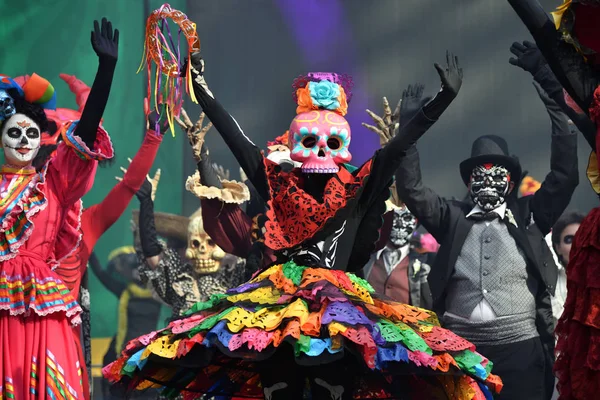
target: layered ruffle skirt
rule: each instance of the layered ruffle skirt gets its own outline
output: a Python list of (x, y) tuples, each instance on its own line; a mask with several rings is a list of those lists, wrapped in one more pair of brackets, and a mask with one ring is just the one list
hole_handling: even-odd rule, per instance
[(596, 208), (589, 213), (582, 223), (574, 239), (570, 256), (570, 261), (567, 267), (567, 297), (562, 315), (556, 329), (556, 334), (558, 339), (556, 348), (557, 358), (555, 365), (555, 372), (558, 378), (558, 388), (561, 400), (598, 398), (600, 391), (600, 208)]
[(352, 384), (353, 398), (393, 398), (394, 385), (403, 384), (401, 391), (411, 398), (485, 399), (501, 389), (501, 379), (491, 374), (492, 363), (476, 352), (471, 343), (440, 327), (437, 317), (433, 312), (377, 297), (369, 283), (353, 274), (334, 270), (304, 267), (290, 262), (270, 267), (247, 283), (221, 294), (213, 295), (209, 301), (196, 304), (182, 319), (172, 322), (165, 328), (133, 340), (126, 347), (121, 358), (103, 369), (106, 378), (129, 390), (162, 389), (163, 395), (174, 397), (182, 393), (185, 399), (199, 399), (203, 394), (247, 398), (263, 398), (258, 365), (269, 358), (282, 346), (291, 345), (296, 363), (307, 366), (334, 362), (350, 355), (364, 371)]
[(58, 277), (38, 255), (22, 249), (16, 258), (3, 261), (0, 276), (0, 399), (35, 400), (55, 399), (60, 400), (85, 399), (82, 378), (82, 370), (76, 345), (72, 335), (72, 323), (80, 322), (81, 309), (62, 280)]

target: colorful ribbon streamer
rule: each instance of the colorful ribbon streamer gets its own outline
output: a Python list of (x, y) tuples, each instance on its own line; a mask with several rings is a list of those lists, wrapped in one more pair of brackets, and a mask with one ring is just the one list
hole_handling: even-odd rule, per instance
[[(185, 89), (190, 95), (193, 102), (197, 103), (192, 86), (190, 63), (187, 63), (187, 70), (184, 78), (182, 79), (180, 41), (182, 33), (188, 45), (187, 54), (188, 59), (191, 54), (200, 50), (200, 41), (196, 32), (196, 25), (181, 11), (172, 9), (169, 4), (165, 3), (148, 17), (146, 25), (144, 52), (138, 73), (141, 71), (145, 61), (148, 74), (147, 95), (150, 103), (154, 105), (154, 110), (162, 116), (159, 104), (163, 104), (171, 132), (174, 136), (174, 117), (179, 115), (183, 101), (183, 94), (182, 85), (185, 84)], [(176, 46), (171, 33), (168, 20), (175, 22), (179, 28)], [(148, 115), (152, 111), (149, 106), (147, 111)], [(153, 64), (157, 65), (153, 73)]]

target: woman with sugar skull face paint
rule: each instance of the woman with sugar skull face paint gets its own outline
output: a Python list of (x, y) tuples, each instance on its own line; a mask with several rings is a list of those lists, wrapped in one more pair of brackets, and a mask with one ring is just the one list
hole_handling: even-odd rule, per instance
[(79, 121), (70, 121), (61, 127), (60, 133), (63, 140), (57, 147), (54, 155), (48, 160), (49, 152), (42, 152), (48, 125), (44, 108), (55, 108), (54, 90), (48, 81), (34, 74), (21, 86), (7, 76), (0, 76), (0, 92), (4, 101), (0, 110), (1, 140), (6, 162), (0, 170), (0, 200), (3, 224), (0, 231), (0, 366), (0, 396), (18, 399), (54, 399), (90, 398), (82, 380), (82, 367), (72, 332), (72, 325), (80, 322), (81, 308), (61, 277), (54, 271), (67, 256), (77, 248), (80, 238), (81, 197), (92, 187), (97, 161), (112, 157), (113, 152), (109, 136), (99, 125), (108, 97), (117, 54), (118, 31), (113, 32), (109, 22), (103, 20), (102, 27), (96, 22), (96, 28), (92, 35), (92, 45), (99, 58), (100, 66), (86, 106)]
[[(442, 83), (442, 91), (402, 128), (402, 132), (359, 169), (349, 166), (350, 127), (344, 117), (350, 95), (350, 78), (330, 73), (313, 73), (294, 82), (297, 115), (289, 128), (291, 159), (303, 164), (287, 173), (277, 164), (265, 158), (259, 149), (245, 136), (237, 123), (215, 99), (204, 81), (202, 59), (195, 53), (190, 60), (196, 98), (240, 163), (249, 179), (268, 206), (263, 232), (264, 244), (274, 252), (276, 260), (247, 283), (211, 297), (209, 301), (197, 304), (185, 318), (172, 322), (168, 328), (135, 341), (118, 361), (105, 369), (109, 377), (130, 388), (143, 388), (147, 379), (161, 383), (173, 394), (185, 390), (217, 396), (238, 396), (271, 399), (302, 399), (304, 385), (307, 379), (313, 399), (410, 398), (427, 398), (431, 389), (444, 396), (447, 385), (460, 384), (481, 396), (501, 386), (500, 380), (485, 369), (486, 359), (475, 352), (472, 344), (438, 326), (434, 313), (378, 297), (368, 283), (353, 273), (362, 269), (375, 246), (392, 178), (403, 152), (434, 123), (456, 96), (462, 82), (462, 73), (454, 56), (448, 54), (446, 69), (436, 64)], [(148, 354), (142, 366), (135, 361), (143, 354)], [(158, 351), (159, 346), (169, 343), (167, 351)]]

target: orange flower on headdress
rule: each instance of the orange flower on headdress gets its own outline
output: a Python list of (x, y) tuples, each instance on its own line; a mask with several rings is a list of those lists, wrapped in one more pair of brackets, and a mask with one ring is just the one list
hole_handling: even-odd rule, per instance
[(313, 103), (308, 85), (305, 87), (297, 89), (296, 93), (297, 97), (297, 103), (298, 105), (295, 113), (299, 114), (320, 109)]
[(534, 194), (541, 186), (541, 183), (533, 178), (529, 176), (525, 176), (527, 177), (523, 178), (522, 182), (520, 186), (520, 192), (522, 196), (526, 196)]
[(343, 116), (347, 114), (348, 107), (347, 98), (344, 88), (340, 85), (340, 96), (339, 94), (338, 99), (340, 106), (334, 111), (336, 112)]

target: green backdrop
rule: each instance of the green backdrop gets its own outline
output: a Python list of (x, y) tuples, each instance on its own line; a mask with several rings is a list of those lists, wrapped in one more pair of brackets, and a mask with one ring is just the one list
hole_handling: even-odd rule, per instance
[[(36, 1), (0, 0), (3, 17), (0, 26), (0, 37), (4, 50), (0, 62), (0, 73), (16, 76), (35, 72), (51, 81), (55, 87), (59, 107), (76, 108), (74, 98), (67, 86), (59, 77), (60, 72), (75, 75), (91, 86), (97, 67), (97, 58), (90, 44), (90, 32), (93, 27), (93, 20), (106, 16), (120, 32), (119, 60), (108, 106), (104, 115), (104, 125), (111, 135), (116, 153), (116, 161), (112, 167), (99, 169), (93, 189), (84, 199), (84, 205), (94, 204), (102, 200), (116, 182), (115, 176), (122, 175), (118, 167), (127, 165), (127, 157), (133, 157), (140, 145), (145, 125), (143, 113), (143, 99), (146, 88), (144, 73), (136, 74), (142, 55), (145, 20), (143, 0), (74, 1), (70, 0)], [(182, 190), (184, 184), (182, 155), (183, 137), (180, 133), (175, 139), (169, 134), (165, 138), (153, 168), (162, 168), (162, 178), (158, 189), (155, 207), (157, 211), (180, 213)], [(112, 336), (116, 329), (117, 299), (98, 282), (94, 275), (90, 273), (90, 286), (92, 297), (92, 332), (95, 337)], [(130, 227), (131, 210), (137, 207), (135, 196), (128, 209), (121, 218), (101, 239), (96, 247), (96, 251), (101, 261), (106, 264), (108, 253), (115, 247), (132, 244), (132, 233)], [(169, 0), (172, 7), (183, 11), (185, 0)], [(159, 7), (163, 1), (149, 1), (151, 10)]]

